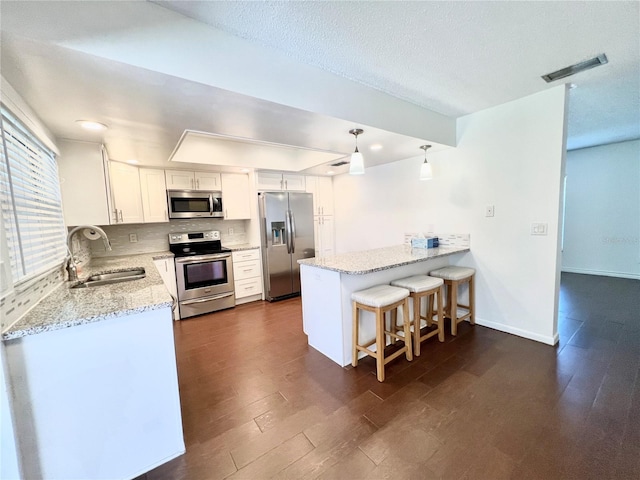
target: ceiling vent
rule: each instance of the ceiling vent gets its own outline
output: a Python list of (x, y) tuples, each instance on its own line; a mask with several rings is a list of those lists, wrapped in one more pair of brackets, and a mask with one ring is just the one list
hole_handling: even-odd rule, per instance
[(340, 161), (338, 162), (330, 165), (333, 167), (337, 167), (345, 165), (349, 163), (350, 162), (344, 161)]
[(593, 58), (561, 69), (541, 76), (547, 83), (573, 75), (580, 72), (608, 63), (608, 59), (604, 53)]

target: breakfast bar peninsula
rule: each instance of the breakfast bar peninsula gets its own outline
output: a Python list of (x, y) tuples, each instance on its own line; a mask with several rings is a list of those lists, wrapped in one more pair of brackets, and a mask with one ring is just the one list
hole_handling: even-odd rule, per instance
[[(449, 265), (452, 258), (454, 264), (462, 260), (465, 253), (470, 251), (469, 246), (444, 246), (429, 249), (413, 248), (407, 245), (395, 246), (329, 256), (299, 260), (302, 290), (303, 328), (308, 337), (308, 344), (343, 367), (352, 363), (352, 317), (351, 296), (353, 292), (377, 285), (388, 284), (394, 280), (413, 275), (426, 274), (432, 270)], [(361, 338), (375, 338), (375, 322), (366, 316), (372, 313), (365, 312), (360, 323)]]

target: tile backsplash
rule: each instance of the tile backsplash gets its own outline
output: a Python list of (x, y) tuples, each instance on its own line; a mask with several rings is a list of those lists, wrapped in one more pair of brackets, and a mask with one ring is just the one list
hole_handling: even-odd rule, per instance
[[(112, 247), (112, 251), (105, 251), (102, 240), (90, 241), (90, 257), (102, 257), (165, 251), (169, 250), (168, 237), (169, 233), (215, 230), (220, 230), (223, 245), (243, 244), (247, 242), (247, 220), (190, 219), (172, 220), (166, 223), (128, 224), (102, 226), (110, 240)], [(130, 234), (137, 234), (137, 242), (132, 243), (129, 238)], [(229, 229), (233, 229), (233, 234), (229, 234)]]

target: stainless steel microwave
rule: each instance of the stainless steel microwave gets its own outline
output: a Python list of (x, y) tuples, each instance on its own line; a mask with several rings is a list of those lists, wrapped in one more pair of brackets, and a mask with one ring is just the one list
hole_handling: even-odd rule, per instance
[(169, 215), (169, 219), (202, 218), (218, 218), (223, 217), (222, 196), (220, 191), (177, 190), (167, 190), (167, 195)]

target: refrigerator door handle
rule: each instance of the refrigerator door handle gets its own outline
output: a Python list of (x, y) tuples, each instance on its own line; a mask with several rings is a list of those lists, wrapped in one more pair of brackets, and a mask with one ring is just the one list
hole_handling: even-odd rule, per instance
[(295, 253), (295, 238), (296, 234), (295, 219), (292, 211), (289, 211), (290, 221), (291, 241), (290, 239), (291, 247), (291, 253)]
[(291, 238), (291, 224), (290, 211), (286, 209), (285, 214), (285, 229), (286, 237), (287, 253), (290, 254), (292, 253)]

